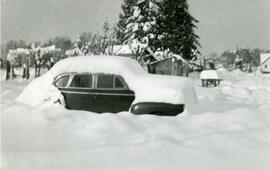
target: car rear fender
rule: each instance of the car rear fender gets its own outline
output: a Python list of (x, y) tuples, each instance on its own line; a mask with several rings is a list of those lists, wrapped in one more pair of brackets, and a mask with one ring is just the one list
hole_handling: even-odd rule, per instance
[(133, 104), (130, 109), (131, 112), (135, 114), (150, 114), (164, 116), (175, 116), (183, 112), (184, 110), (184, 104), (172, 104), (166, 103), (148, 102), (142, 102), (134, 104)]

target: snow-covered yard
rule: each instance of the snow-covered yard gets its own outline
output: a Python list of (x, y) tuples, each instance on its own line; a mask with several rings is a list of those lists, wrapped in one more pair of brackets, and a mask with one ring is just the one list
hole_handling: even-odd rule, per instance
[(193, 81), (199, 101), (199, 105), (176, 117), (161, 117), (149, 115), (136, 115), (126, 112), (115, 114), (98, 114), (82, 111), (68, 111), (59, 106), (51, 106), (41, 105), (37, 107), (33, 107), (14, 101), (28, 83), (23, 81), (1, 81), (1, 147), (2, 169), (34, 170), (38, 169), (51, 170), (98, 169), (102, 170), (106, 169), (129, 169), (152, 170), (176, 169), (195, 170), (199, 169), (208, 170), (224, 170), (269, 169), (270, 165), (270, 77), (265, 77), (260, 74), (249, 74), (235, 71), (231, 73), (223, 70), (220, 74), (224, 80), (219, 88), (202, 88), (198, 79), (194, 78)]

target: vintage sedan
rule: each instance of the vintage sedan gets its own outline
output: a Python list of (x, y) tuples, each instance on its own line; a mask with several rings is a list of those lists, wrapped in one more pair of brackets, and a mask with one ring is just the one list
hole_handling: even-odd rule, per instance
[(155, 102), (142, 102), (132, 105), (135, 98), (135, 93), (128, 86), (124, 79), (119, 75), (99, 73), (94, 74), (88, 73), (65, 73), (58, 76), (55, 81), (55, 86), (59, 88), (62, 93), (64, 97), (67, 109), (80, 110), (86, 110), (95, 112), (100, 113), (106, 112), (117, 113), (123, 111), (128, 111), (130, 108), (132, 113), (139, 114), (144, 114), (167, 115), (176, 115), (180, 113), (184, 110), (184, 104), (174, 104)]
[[(99, 113), (117, 113), (123, 111), (129, 111), (135, 114), (150, 114), (174, 116), (183, 112), (189, 102), (196, 103), (196, 96), (191, 81), (187, 78), (173, 76), (155, 75), (147, 73), (137, 62), (129, 58), (112, 56), (82, 56), (65, 59), (59, 62), (47, 73), (32, 83), (33, 87), (29, 87), (29, 92), (38, 86), (44, 90), (39, 90), (33, 102), (39, 103), (43, 101), (54, 100), (58, 98), (61, 103), (68, 109), (75, 110), (84, 110)], [(22, 94), (20, 98), (25, 102), (28, 99)], [(54, 89), (46, 85), (53, 85), (57, 90)]]
[(66, 73), (61, 75), (56, 78), (55, 84), (63, 94), (65, 99), (66, 106), (68, 109), (83, 110), (87, 110), (96, 112), (100, 113), (105, 112), (109, 112), (116, 113), (122, 111), (128, 111), (131, 105), (135, 98), (134, 91), (130, 90), (128, 86), (122, 77), (118, 75), (97, 73), (98, 74), (84, 73)]

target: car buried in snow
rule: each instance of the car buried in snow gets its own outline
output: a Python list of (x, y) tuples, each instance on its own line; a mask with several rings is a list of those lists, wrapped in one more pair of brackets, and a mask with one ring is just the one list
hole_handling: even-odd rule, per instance
[(64, 59), (58, 62), (44, 75), (34, 82), (28, 87), (29, 91), (19, 97), (21, 101), (26, 102), (28, 93), (37, 86), (44, 86), (42, 91), (38, 91), (43, 94), (36, 95), (36, 99), (32, 98), (31, 102), (38, 104), (46, 99), (47, 100), (56, 97), (49, 97), (52, 93), (47, 84), (53, 85), (54, 89), (56, 89), (61, 96), (58, 101), (64, 105), (67, 109), (76, 110), (84, 110), (99, 113), (116, 113), (124, 111), (129, 111), (135, 114), (148, 114), (174, 116), (183, 112), (189, 103), (196, 103), (197, 100), (191, 80), (187, 78), (176, 76), (154, 75), (146, 72), (137, 61), (125, 57), (113, 56), (81, 56)]
[(156, 102), (140, 102), (133, 105), (132, 104), (135, 98), (135, 93), (129, 87), (124, 78), (120, 75), (101, 73), (65, 73), (56, 77), (55, 85), (62, 93), (64, 97), (67, 109), (78, 110), (85, 110), (99, 113), (108, 112), (115, 113), (123, 111), (127, 111), (130, 109), (131, 112), (135, 114), (146, 114), (165, 115), (169, 115), (173, 116), (183, 112), (184, 108), (184, 104), (175, 104)]

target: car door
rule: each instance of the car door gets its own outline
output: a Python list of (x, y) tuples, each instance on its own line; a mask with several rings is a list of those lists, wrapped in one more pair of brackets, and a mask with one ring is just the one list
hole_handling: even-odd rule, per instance
[(96, 92), (95, 101), (95, 111), (100, 113), (104, 112), (108, 112), (115, 113), (123, 111), (128, 111), (131, 105), (135, 98), (134, 92), (128, 88), (128, 87), (123, 78), (120, 76), (109, 74), (96, 74), (95, 77), (96, 77), (95, 86), (95, 94)]
[(75, 74), (72, 76), (70, 81), (66, 87), (62, 88), (60, 88), (64, 97), (66, 102), (66, 106), (68, 109), (77, 110), (84, 110), (93, 111), (95, 93), (93, 91), (93, 75), (88, 73), (84, 73), (86, 74)]

